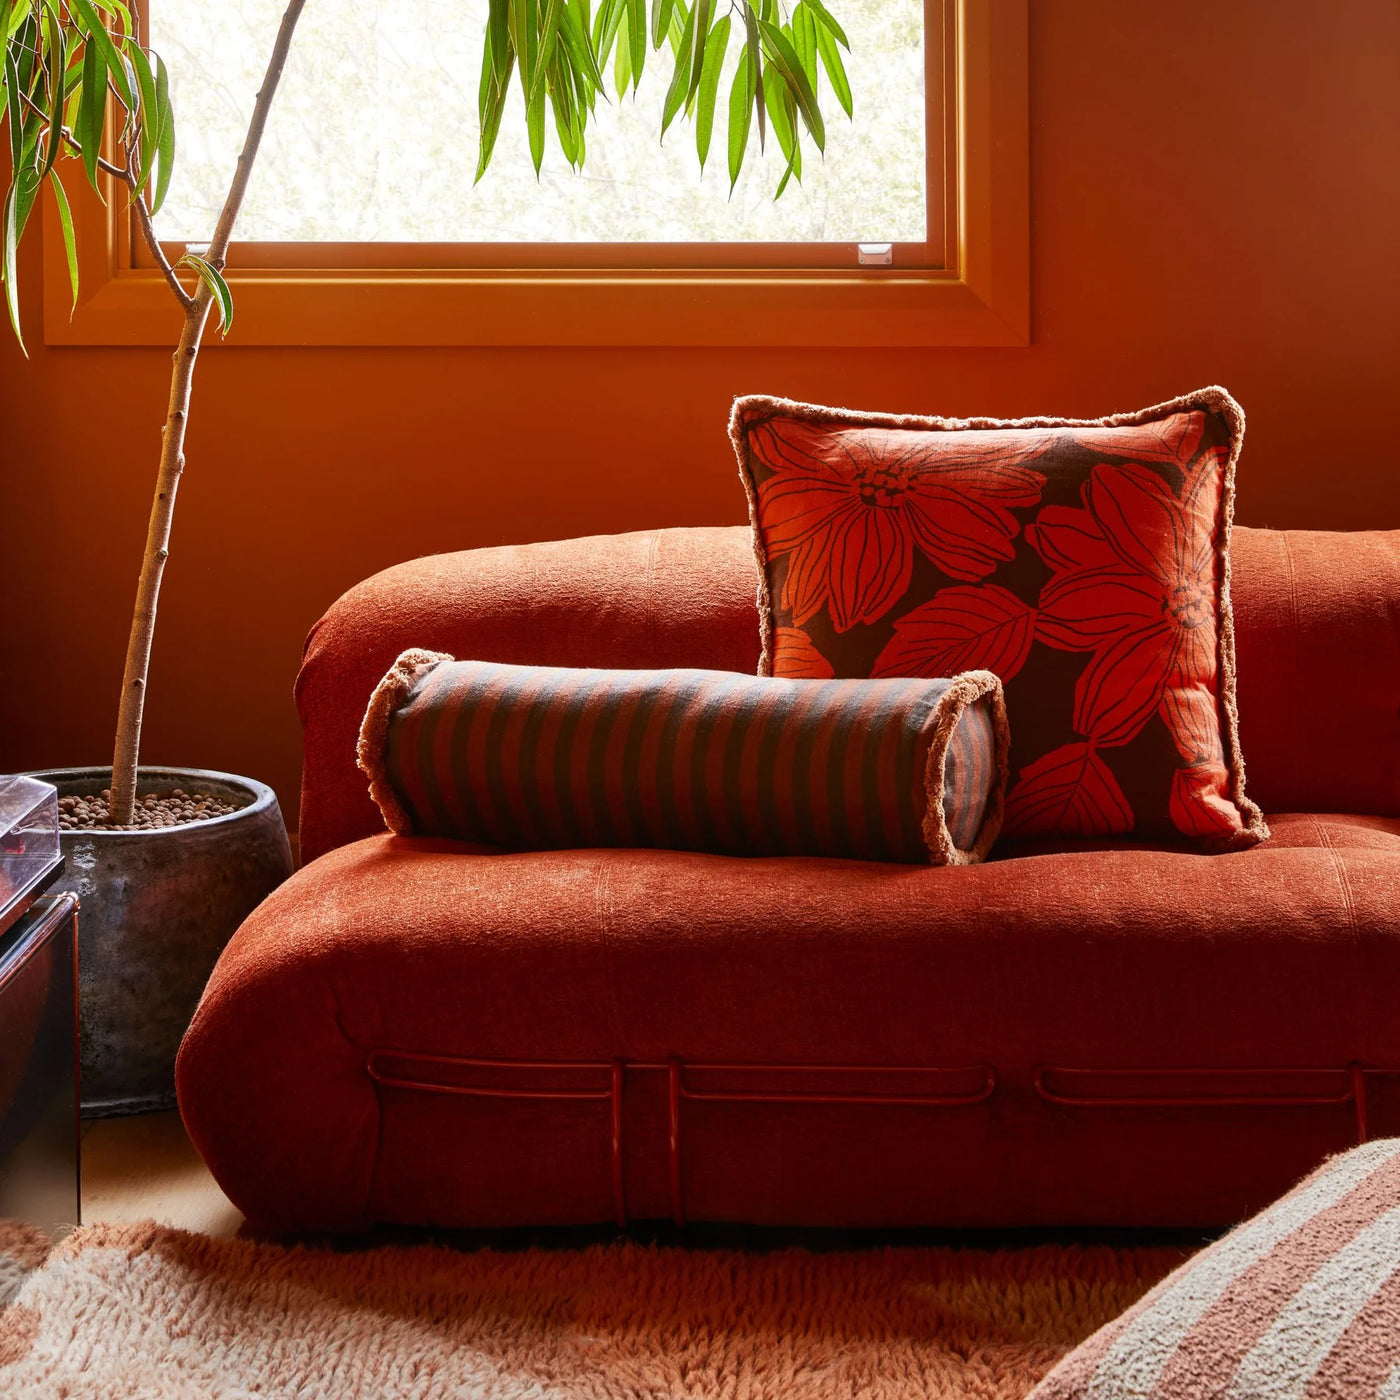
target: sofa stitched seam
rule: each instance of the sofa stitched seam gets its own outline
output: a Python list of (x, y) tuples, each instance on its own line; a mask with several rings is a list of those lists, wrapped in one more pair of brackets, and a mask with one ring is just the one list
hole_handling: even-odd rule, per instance
[(618, 995), (614, 941), (611, 935), (613, 924), (612, 918), (604, 914), (605, 900), (611, 889), (610, 871), (612, 862), (608, 855), (602, 855), (596, 862), (594, 884), (594, 912), (595, 926), (603, 936), (603, 946), (606, 950), (608, 997), (607, 1017), (610, 1036), (615, 1046), (622, 1045), (622, 1022), (619, 1014), (621, 1001)]
[(1359, 934), (1360, 924), (1352, 891), (1343, 860), (1329, 833), (1325, 830), (1319, 818), (1314, 817), (1316, 828), (1333, 865), (1347, 917), (1348, 926), (1354, 935)]
[(649, 653), (652, 664), (656, 663), (658, 651), (656, 639), (657, 629), (657, 611), (654, 587), (655, 567), (662, 531), (658, 528), (652, 532), (648, 552), (644, 583)]
[(330, 992), (334, 1007), (333, 1019), (337, 1029), (349, 1048), (357, 1052), (361, 1068), (369, 1085), (373, 1099), (375, 1120), (373, 1149), (365, 1182), (362, 1217), (368, 1224), (370, 1203), (383, 1149), (384, 1114), (380, 1090), (368, 1071), (366, 1047), (347, 1031), (342, 1016), (342, 1008), (338, 995), (332, 985)]

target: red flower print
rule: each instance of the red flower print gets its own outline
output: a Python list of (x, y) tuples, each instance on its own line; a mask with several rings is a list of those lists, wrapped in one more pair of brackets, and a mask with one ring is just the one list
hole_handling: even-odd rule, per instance
[(1173, 776), (1169, 810), (1173, 824), (1185, 835), (1215, 841), (1237, 834), (1242, 828), (1242, 822), (1237, 808), (1228, 795), (1228, 776), (1222, 762), (1214, 760), (1178, 769)]
[(1198, 449), (1205, 428), (1205, 415), (1201, 410), (1173, 415), (1158, 421), (1122, 427), (1096, 427), (1075, 430), (1075, 438), (1098, 453), (1128, 458), (1140, 462), (1172, 462), (1185, 469)]
[(1159, 707), (1183, 753), (1193, 740), (1183, 697), (1209, 695), (1214, 706), (1216, 666), (1215, 529), (1221, 488), (1220, 449), (1214, 449), (1187, 476), (1182, 498), (1154, 471), (1142, 465), (1097, 465), (1083, 488), (1084, 510), (1046, 509), (1027, 530), (1027, 539), (1055, 573), (1041, 592), (1037, 637), (1055, 648), (1094, 653), (1075, 689), (1074, 730), (1104, 747), (1130, 741)]
[(1070, 743), (1050, 752), (1023, 769), (1006, 805), (1004, 833), (1020, 837), (1049, 834), (1088, 837), (1120, 835), (1133, 830), (1133, 811), (1116, 780), (1090, 743)]
[(1012, 542), (1020, 526), (1010, 510), (1038, 502), (1045, 477), (1019, 464), (1045, 451), (1053, 439), (1051, 432), (917, 432), (867, 428), (840, 429), (782, 418), (755, 428), (749, 437), (753, 453), (772, 472), (757, 488), (757, 516), (770, 559), (787, 558), (780, 605), (799, 627), (826, 605), (837, 633), (879, 619), (909, 588), (916, 545), (947, 575), (967, 582), (982, 579), (1014, 554)]
[(1230, 794), (1229, 775), (1225, 765), (1215, 694), (1209, 686), (1199, 684), (1170, 686), (1164, 695), (1160, 711), (1186, 767), (1174, 773), (1169, 809), (1173, 824), (1185, 834), (1213, 840), (1240, 832), (1243, 825), (1238, 809)]
[(1034, 638), (1036, 610), (1009, 591), (997, 585), (960, 585), (941, 589), (933, 598), (899, 618), (894, 625), (894, 634), (877, 659), (871, 674), (876, 677), (924, 676), (949, 677), (970, 669), (988, 669), (1006, 683), (1022, 669)]
[(807, 633), (798, 628), (776, 627), (774, 638), (775, 656), (781, 659), (775, 665), (774, 672), (786, 678), (823, 680), (834, 678), (834, 670), (831, 664), (818, 650)]

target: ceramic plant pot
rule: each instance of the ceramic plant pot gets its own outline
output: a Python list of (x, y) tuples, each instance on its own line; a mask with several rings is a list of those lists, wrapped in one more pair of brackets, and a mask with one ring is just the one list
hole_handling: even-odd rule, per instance
[[(247, 914), (293, 870), (287, 833), (273, 790), (254, 780), (209, 770), (141, 768), (138, 793), (202, 792), (241, 806), (231, 814), (163, 829), (124, 831), (92, 830), (63, 831), (59, 837), (67, 866), (56, 888), (71, 890), (79, 897), (80, 1067), (84, 1116), (106, 1116), (174, 1107), (174, 1064), (178, 1047), (218, 955)], [(33, 774), (56, 785), (60, 796), (88, 796), (110, 786), (110, 768), (69, 768)]]

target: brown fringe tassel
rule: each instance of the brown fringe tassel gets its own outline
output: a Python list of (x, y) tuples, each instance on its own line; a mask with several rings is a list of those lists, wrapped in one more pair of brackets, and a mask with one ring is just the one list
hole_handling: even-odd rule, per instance
[(371, 797), (379, 808), (390, 831), (398, 835), (413, 835), (411, 820), (388, 776), (385, 761), (390, 717), (426, 673), (441, 663), (455, 660), (451, 655), (416, 648), (403, 651), (376, 687), (369, 702), (359, 733), (357, 745), (357, 766), (368, 776)]

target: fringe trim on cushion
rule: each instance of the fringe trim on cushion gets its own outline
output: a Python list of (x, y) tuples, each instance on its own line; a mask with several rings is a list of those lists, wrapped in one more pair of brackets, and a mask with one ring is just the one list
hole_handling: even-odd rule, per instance
[(377, 685), (370, 699), (360, 730), (357, 743), (357, 765), (369, 779), (370, 796), (379, 808), (389, 831), (397, 835), (413, 835), (412, 822), (389, 778), (386, 766), (388, 728), (391, 717), (425, 673), (441, 663), (455, 660), (449, 654), (414, 648), (403, 651)]
[(755, 403), (776, 404), (789, 402), (783, 399), (735, 398), (729, 423), (729, 435), (739, 463), (739, 471), (747, 502), (751, 527), (751, 541), (758, 572), (756, 604), (759, 617), (760, 653), (756, 674), (763, 677), (772, 677), (774, 623), (772, 602), (769, 588), (767, 556), (758, 522), (758, 500), (750, 463), (748, 434), (751, 421), (747, 416), (747, 406)]
[[(963, 865), (979, 863), (985, 859), (1001, 830), (1007, 784), (1010, 734), (1001, 680), (990, 671), (969, 671), (954, 677), (939, 703), (926, 763), (926, 807), (921, 831), (933, 865)], [(946, 773), (945, 760), (951, 738), (968, 705), (989, 696), (992, 702), (995, 749), (995, 775), (980, 826), (971, 849), (957, 848), (948, 829), (943, 803)]]
[(729, 429), (749, 507), (755, 554), (759, 568), (758, 601), (761, 647), (758, 675), (772, 675), (774, 622), (767, 561), (758, 524), (757, 497), (749, 449), (750, 430), (775, 417), (787, 417), (810, 423), (937, 431), (1136, 426), (1178, 412), (1201, 409), (1217, 413), (1229, 427), (1230, 449), (1223, 475), (1221, 505), (1215, 549), (1219, 568), (1217, 649), (1218, 693), (1230, 796), (1241, 816), (1243, 829), (1219, 840), (1200, 842), (1207, 849), (1217, 851), (1247, 849), (1268, 838), (1270, 832), (1260, 807), (1245, 795), (1244, 762), (1239, 741), (1234, 627), (1231, 601), (1229, 545), (1233, 521), (1236, 469), (1244, 437), (1245, 419), (1242, 408), (1222, 386), (1213, 385), (1140, 410), (1090, 419), (1034, 417), (1015, 419), (976, 417), (963, 419), (880, 413), (827, 407), (763, 395), (739, 396), (733, 401)]

